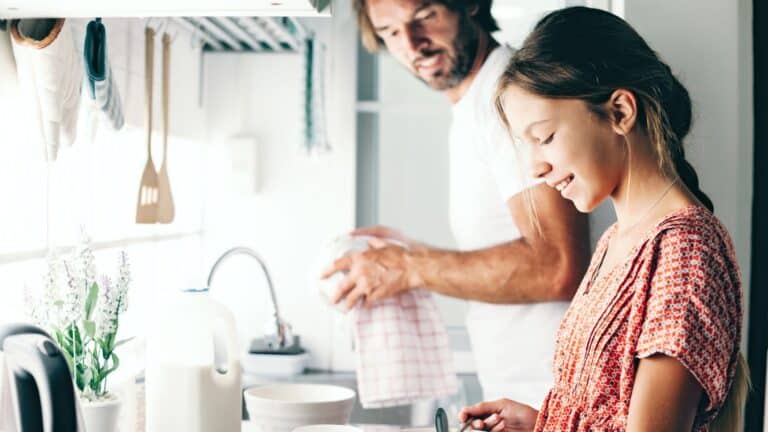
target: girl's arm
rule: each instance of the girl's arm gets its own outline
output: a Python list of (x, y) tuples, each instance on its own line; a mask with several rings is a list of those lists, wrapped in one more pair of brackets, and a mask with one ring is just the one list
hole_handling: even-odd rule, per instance
[(638, 365), (630, 403), (627, 428), (627, 432), (663, 432), (667, 431), (682, 432), (692, 431), (696, 412), (703, 394), (702, 387), (688, 369), (677, 359), (662, 354), (658, 354), (647, 358), (640, 359)]

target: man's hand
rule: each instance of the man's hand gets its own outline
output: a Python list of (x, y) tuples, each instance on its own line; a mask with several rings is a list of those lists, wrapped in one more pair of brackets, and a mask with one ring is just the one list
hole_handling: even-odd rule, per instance
[(459, 415), (459, 421), (463, 423), (472, 417), (471, 427), (476, 430), (482, 430), (496, 432), (529, 432), (534, 429), (536, 421), (538, 415), (538, 411), (529, 406), (506, 399), (501, 399), (496, 401), (482, 402), (472, 406), (463, 408)]
[(366, 236), (375, 237), (379, 239), (394, 241), (402, 244), (412, 249), (422, 246), (420, 243), (406, 237), (398, 230), (386, 226), (379, 225), (375, 226), (359, 228), (351, 232), (350, 235), (355, 236)]
[(331, 300), (334, 305), (344, 301), (348, 310), (355, 306), (360, 300), (364, 300), (364, 306), (369, 307), (376, 301), (394, 296), (405, 290), (415, 287), (417, 282), (408, 258), (409, 249), (386, 242), (383, 238), (395, 240), (407, 245), (416, 243), (407, 239), (395, 231), (382, 227), (375, 227), (355, 231), (352, 235), (371, 235), (376, 237), (369, 242), (371, 249), (361, 252), (350, 254), (340, 258), (324, 271), (320, 278), (324, 279), (338, 272), (342, 272), (346, 275), (340, 282), (335, 295)]

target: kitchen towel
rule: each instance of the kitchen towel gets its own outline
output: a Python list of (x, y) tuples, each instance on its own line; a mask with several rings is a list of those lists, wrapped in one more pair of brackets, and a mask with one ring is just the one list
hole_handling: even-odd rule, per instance
[(95, 101), (97, 107), (106, 117), (115, 131), (121, 129), (124, 123), (123, 111), (119, 91), (113, 76), (112, 69), (108, 57), (105, 27), (99, 18), (90, 22), (87, 27), (84, 45), (84, 54), (85, 68), (88, 79), (90, 98)]
[[(424, 289), (412, 289), (394, 297), (382, 300), (367, 309), (358, 304), (349, 314), (355, 346), (357, 380), (360, 401), (364, 408), (377, 408), (409, 404), (417, 400), (441, 398), (455, 394), (459, 389), (447, 332), (431, 293)], [(337, 254), (328, 258), (335, 259), (343, 254), (366, 249), (369, 237), (359, 236), (347, 236), (336, 240), (334, 246), (329, 249)], [(338, 275), (332, 279), (338, 280)], [(323, 290), (328, 291), (327, 285)]]
[(328, 153), (331, 149), (328, 139), (326, 129), (327, 125), (325, 99), (325, 46), (312, 36), (304, 40), (304, 49), (305, 71), (304, 82), (305, 86), (304, 97), (304, 129), (305, 147), (308, 153)]
[(46, 159), (50, 161), (56, 160), (60, 143), (70, 145), (75, 141), (77, 130), (77, 120), (83, 74), (80, 58), (69, 24), (63, 19), (23, 19), (11, 21), (10, 29), (22, 100), (26, 106), (27, 117), (31, 123), (28, 129), (34, 142), (39, 142), (45, 150)]

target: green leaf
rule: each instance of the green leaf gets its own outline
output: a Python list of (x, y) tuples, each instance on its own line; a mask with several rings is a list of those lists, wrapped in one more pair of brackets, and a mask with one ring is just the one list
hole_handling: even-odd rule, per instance
[(104, 379), (108, 375), (114, 371), (119, 367), (120, 363), (119, 356), (118, 358), (117, 354), (113, 353), (112, 356), (112, 365), (110, 368), (103, 372)]
[(91, 315), (96, 305), (98, 299), (99, 285), (94, 281), (89, 290), (88, 295), (86, 299), (85, 306), (85, 320), (91, 320)]
[(85, 320), (84, 322), (83, 320), (83, 325), (86, 335), (93, 339), (95, 339), (96, 330), (96, 326), (95, 322), (89, 320)]
[(68, 366), (71, 375), (75, 375), (72, 356), (71, 355), (68, 351), (64, 350), (62, 350), (62, 352), (64, 356)]
[[(75, 382), (78, 388), (81, 392), (85, 389), (86, 386), (84, 372), (78, 371), (76, 371), (75, 376)], [(78, 369), (80, 368), (75, 368)]]
[(125, 344), (136, 338), (134, 337), (130, 337), (125, 339), (124, 339), (117, 342), (114, 346), (114, 348), (116, 348)]

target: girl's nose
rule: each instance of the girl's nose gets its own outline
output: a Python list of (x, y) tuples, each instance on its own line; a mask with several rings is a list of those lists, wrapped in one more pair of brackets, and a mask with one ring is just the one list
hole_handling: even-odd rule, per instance
[(533, 161), (531, 173), (533, 177), (537, 179), (545, 177), (552, 169), (552, 167), (549, 163), (542, 161)]

